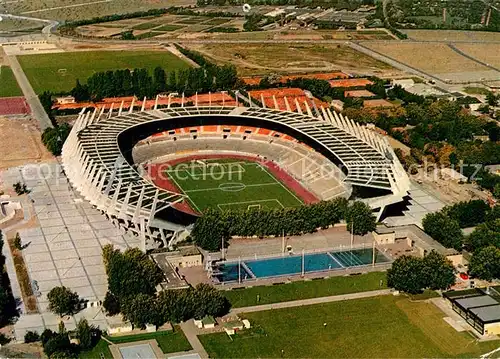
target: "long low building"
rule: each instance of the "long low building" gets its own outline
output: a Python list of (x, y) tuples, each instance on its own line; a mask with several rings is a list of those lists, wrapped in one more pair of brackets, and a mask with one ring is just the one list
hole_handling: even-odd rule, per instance
[(442, 294), (451, 304), (453, 309), (459, 314), (477, 331), (483, 335), (500, 335), (500, 286), (483, 289), (475, 289), (460, 291), (451, 291)]
[[(250, 126), (269, 129), (269, 142), (273, 141), (273, 135), (282, 134), (306, 145), (329, 160), (343, 172), (341, 182), (347, 187), (355, 186), (365, 190), (362, 199), (372, 207), (379, 219), (387, 205), (402, 201), (410, 187), (409, 179), (393, 150), (385, 138), (349, 119), (328, 109), (312, 109), (305, 103), (305, 111), (293, 112), (267, 108), (223, 106), (160, 107), (157, 102), (152, 110), (146, 110), (144, 104), (140, 111), (135, 111), (132, 103), (126, 112), (122, 101), (121, 106), (91, 111), (81, 111), (63, 148), (62, 157), (64, 168), (71, 183), (84, 197), (105, 214), (118, 226), (142, 239), (143, 249), (154, 248), (154, 241), (160, 241), (170, 248), (182, 232), (189, 228), (189, 223), (177, 213), (176, 207), (187, 198), (186, 194), (160, 188), (139, 173), (142, 163), (135, 163), (132, 153), (137, 144), (152, 136), (182, 129), (182, 140), (196, 141), (200, 136), (191, 127), (199, 129), (204, 126), (214, 125), (235, 128)], [(252, 141), (252, 134), (227, 131), (219, 141), (230, 138)]]

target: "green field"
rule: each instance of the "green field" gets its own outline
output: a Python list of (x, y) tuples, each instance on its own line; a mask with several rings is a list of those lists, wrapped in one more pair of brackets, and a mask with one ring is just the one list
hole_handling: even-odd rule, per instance
[(169, 32), (170, 31), (174, 31), (183, 28), (183, 26), (177, 25), (175, 25), (167, 24), (155, 29), (157, 31), (165, 31)]
[(368, 291), (377, 290), (386, 288), (386, 272), (371, 272), (366, 274), (351, 276), (337, 276), (326, 279), (322, 279), (306, 281), (298, 281), (279, 285), (265, 286), (256, 286), (243, 289), (230, 290), (222, 293), (229, 299), (233, 307), (242, 307), (267, 304), (297, 300), (329, 296)]
[(57, 93), (69, 91), (74, 87), (77, 79), (84, 83), (93, 73), (111, 70), (122, 69), (147, 68), (152, 71), (155, 67), (160, 66), (164, 68), (167, 72), (178, 69), (190, 67), (186, 62), (167, 51), (87, 51), (83, 52), (75, 52), (19, 56), (18, 59), (33, 87), (36, 93), (41, 93), (47, 90)]
[(459, 333), (442, 319), (446, 315), (433, 304), (425, 302), (412, 302), (405, 298), (390, 296), (378, 297), (283, 309), (243, 314), (242, 317), (249, 319), (254, 328), (245, 330), (229, 338), (225, 333), (202, 335), (199, 338), (211, 358), (277, 358), (281, 357), (306, 358), (426, 358), (449, 357), (476, 357), (500, 346), (500, 341), (477, 343), (469, 333)]
[[(121, 336), (115, 337), (107, 337), (107, 339), (116, 344), (119, 344), (132, 342), (155, 339), (164, 354), (191, 350), (192, 348), (180, 327), (176, 326), (174, 331), (166, 331), (143, 334)], [(80, 353), (79, 357), (83, 359), (95, 359), (100, 357), (100, 353), (102, 353), (106, 359), (113, 359), (109, 347), (109, 343), (102, 339), (92, 350)]]
[(182, 191), (188, 195), (193, 208), (200, 212), (210, 207), (222, 210), (245, 210), (251, 208), (288, 208), (302, 205), (302, 201), (290, 190), (273, 176), (269, 171), (257, 163), (237, 160), (210, 160), (178, 164), (166, 172), (170, 179)]
[(18, 85), (16, 80), (10, 67), (0, 66), (0, 97), (4, 97), (23, 96), (22, 92)]

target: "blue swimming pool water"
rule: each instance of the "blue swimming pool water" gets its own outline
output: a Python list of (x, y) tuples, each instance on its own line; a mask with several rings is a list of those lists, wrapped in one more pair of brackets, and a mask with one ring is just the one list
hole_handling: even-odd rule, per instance
[[(296, 255), (254, 260), (246, 260), (241, 262), (240, 274), (238, 272), (238, 262), (225, 263), (219, 268), (221, 273), (218, 279), (224, 282), (238, 281), (239, 274), (242, 281), (251, 279), (298, 274), (302, 273), (302, 255)], [(307, 273), (320, 271), (333, 270), (358, 266), (363, 266), (372, 264), (373, 258), (373, 253), (371, 248), (367, 249), (358, 249), (350, 251), (331, 252), (308, 254), (304, 254), (304, 272)], [(389, 262), (389, 259), (376, 249), (375, 258), (375, 263), (382, 263)]]

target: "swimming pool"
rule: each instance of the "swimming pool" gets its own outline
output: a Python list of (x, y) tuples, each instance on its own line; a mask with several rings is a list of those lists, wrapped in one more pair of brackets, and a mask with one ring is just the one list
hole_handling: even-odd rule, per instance
[[(303, 268), (305, 273), (334, 270), (371, 265), (373, 260), (373, 248), (367, 248), (363, 249), (356, 249), (345, 251), (332, 251), (326, 252), (301, 255), (290, 255), (279, 257), (251, 260), (245, 260), (240, 262), (240, 269), (237, 262), (226, 262), (219, 267), (216, 277), (220, 282), (231, 282), (241, 280), (241, 281), (262, 278), (301, 274)], [(375, 264), (387, 263), (391, 260), (375, 248)]]

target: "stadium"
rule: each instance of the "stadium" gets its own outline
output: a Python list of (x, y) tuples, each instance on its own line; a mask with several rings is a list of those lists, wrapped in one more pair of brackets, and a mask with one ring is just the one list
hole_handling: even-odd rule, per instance
[(208, 208), (223, 210), (234, 209), (286, 208), (340, 197), (361, 199), (370, 205), (379, 220), (387, 206), (401, 202), (409, 190), (410, 182), (395, 154), (385, 138), (345, 117), (328, 109), (311, 107), (305, 102), (305, 112), (298, 106), (298, 112), (259, 107), (223, 106), (158, 106), (158, 98), (150, 110), (145, 109), (145, 101), (140, 109), (135, 110), (133, 102), (126, 111), (124, 106), (81, 111), (63, 148), (62, 161), (65, 172), (73, 187), (120, 228), (140, 238), (143, 250), (172, 245), (186, 236), (195, 220)]

